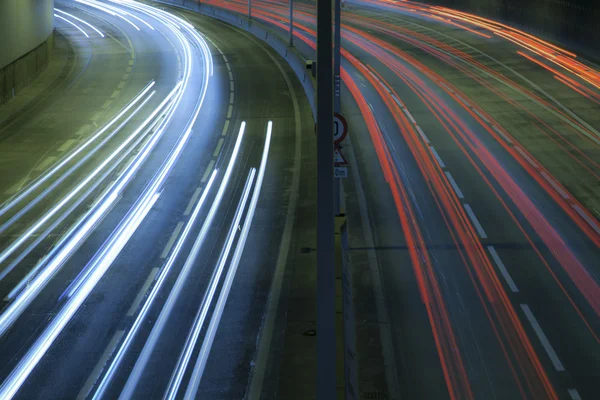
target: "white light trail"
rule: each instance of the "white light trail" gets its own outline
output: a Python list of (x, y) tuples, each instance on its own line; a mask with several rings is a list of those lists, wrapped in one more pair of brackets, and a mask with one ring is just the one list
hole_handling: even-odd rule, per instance
[(242, 122), (235, 145), (221, 184), (199, 234), (181, 271), (159, 315), (148, 338), (124, 387), (119, 398), (124, 400), (132, 398), (134, 391), (159, 337), (162, 332), (179, 296), (188, 276), (191, 271), (217, 212), (229, 182), (231, 174), (235, 165), (245, 130), (246, 123)]
[(266, 168), (271, 137), (272, 127), (272, 121), (268, 121), (267, 133), (257, 180), (244, 224), (231, 263), (229, 270), (226, 276), (205, 337), (201, 348), (185, 394), (184, 400), (192, 400), (196, 398), (198, 389), (214, 339), (236, 272), (242, 255), (252, 222), (260, 194)]
[(54, 9), (54, 10), (64, 15), (66, 15), (84, 24), (89, 27), (93, 30), (99, 35), (104, 38), (105, 36), (100, 30), (86, 21), (71, 14), (57, 8)]
[(247, 178), (243, 192), (227, 236), (224, 249), (222, 251), (216, 268), (210, 281), (209, 287), (203, 299), (177, 364), (165, 393), (163, 399), (175, 400), (184, 375), (202, 329), (217, 287), (229, 256), (230, 251), (238, 231), (238, 227), (240, 223), (250, 192), (255, 177), (256, 169), (252, 168)]
[(91, 7), (96, 8), (109, 14), (110, 15), (117, 17), (125, 21), (133, 27), (138, 31), (140, 31), (140, 28), (135, 24), (124, 16), (119, 12), (116, 12), (112, 10), (106, 6), (94, 1), (79, 0), (75, 0), (76, 2), (87, 5)]
[(87, 37), (85, 38), (89, 38), (89, 35), (80, 27), (71, 21), (57, 14), (54, 14), (54, 18), (55, 17), (64, 21), (71, 25), (77, 29)]

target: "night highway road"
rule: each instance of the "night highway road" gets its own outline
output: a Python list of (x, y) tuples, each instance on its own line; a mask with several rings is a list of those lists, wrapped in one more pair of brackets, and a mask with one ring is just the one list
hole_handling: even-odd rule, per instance
[[(280, 294), (283, 307), (294, 278), (309, 270), (297, 253), (314, 254), (314, 212), (315, 185), (314, 123), (309, 101), (290, 66), (263, 42), (240, 29), (209, 17), (217, 7), (244, 19), (249, 2), (216, 0), (147, 2), (78, 0), (56, 2), (57, 57), (39, 79), (0, 111), (0, 292), (4, 300), (0, 320), (0, 398), (57, 399), (249, 398), (250, 387), (264, 399), (314, 398), (314, 383), (299, 379), (309, 358), (281, 356), (303, 352), (297, 337), (283, 331), (287, 311), (299, 313), (311, 327), (310, 301), (279, 309), (274, 328), (265, 323), (270, 305)], [(600, 399), (600, 66), (591, 61), (597, 54), (581, 54), (515, 28), (464, 12), (402, 0), (347, 0), (342, 11), (341, 109), (351, 132), (342, 150), (349, 162), (349, 178), (343, 181), (350, 240), (361, 398), (418, 399)], [(308, 0), (294, 2), (294, 46), (306, 60), (315, 60), (315, 3)], [(287, 39), (289, 29), (288, 1), (252, 1), (252, 19)], [(263, 336), (273, 337), (260, 378), (254, 368)], [(282, 256), (290, 252), (282, 287), (274, 287)]]
[(241, 398), (245, 390), (263, 310), (280, 246), (289, 246), (289, 234), (283, 234), (290, 200), (298, 193), (299, 138), (302, 129), (312, 130), (312, 113), (300, 85), (287, 64), (262, 43), (227, 25), (196, 14), (131, 2), (84, 1), (56, 2), (57, 58), (22, 97), (2, 108), (1, 128), (0, 289), (4, 303), (0, 318), (1, 398), (43, 399), (184, 397)]
[[(597, 379), (600, 368), (599, 205), (600, 151), (600, 77), (598, 67), (557, 46), (504, 25), (447, 9), (400, 1), (348, 1), (342, 15), (342, 113), (349, 119), (351, 144), (344, 149), (350, 159), (350, 178), (346, 184), (357, 314), (358, 347), (362, 392), (376, 392), (386, 385), (391, 398), (430, 399), (599, 398)], [(315, 55), (315, 3), (295, 2), (295, 45), (308, 60)], [(253, 2), (252, 16), (286, 36), (290, 12), (286, 1)], [(206, 3), (246, 15), (247, 2), (210, 0)], [(388, 367), (378, 386), (370, 382), (380, 364)]]

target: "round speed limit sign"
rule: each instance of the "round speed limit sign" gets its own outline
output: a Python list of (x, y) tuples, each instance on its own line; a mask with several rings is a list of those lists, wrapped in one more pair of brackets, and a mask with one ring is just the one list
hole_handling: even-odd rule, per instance
[(346, 137), (348, 132), (348, 128), (346, 120), (338, 113), (334, 113), (334, 130), (333, 135), (335, 144), (341, 143)]

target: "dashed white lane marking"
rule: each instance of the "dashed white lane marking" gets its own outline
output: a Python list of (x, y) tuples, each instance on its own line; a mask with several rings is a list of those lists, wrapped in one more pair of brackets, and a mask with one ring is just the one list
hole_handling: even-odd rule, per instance
[(183, 222), (181, 220), (176, 226), (170, 238), (162, 252), (160, 256), (161, 259), (165, 259), (168, 255), (173, 245), (181, 230), (183, 226)]
[(127, 73), (123, 75), (122, 80), (128, 80), (130, 76), (130, 75), (131, 74)]
[(221, 54), (223, 59), (224, 59), (225, 63), (228, 64), (229, 64), (229, 63), (226, 56), (223, 54)]
[(495, 249), (493, 246), (487, 246), (487, 248), (504, 278), (512, 292), (520, 292), (516, 285)]
[(120, 91), (121, 90), (116, 90), (111, 94), (111, 98), (115, 98), (119, 95)]
[(581, 217), (599, 234), (600, 234), (600, 228), (597, 224), (597, 223), (592, 220), (578, 205), (572, 205), (572, 206)]
[(230, 92), (229, 103), (233, 103), (234, 99), (234, 92)]
[(217, 156), (221, 150), (222, 146), (223, 146), (224, 140), (223, 138), (220, 138), (216, 147), (213, 153), (213, 157), (217, 157)]
[(230, 118), (231, 118), (233, 110), (233, 106), (231, 105), (229, 105), (227, 115), (228, 120)]
[(85, 384), (77, 396), (77, 400), (84, 400), (87, 396), (89, 392), (92, 388), (95, 382), (98, 378), (110, 356), (111, 356), (116, 346), (120, 340), (124, 332), (123, 330), (120, 330), (115, 333), (105, 351), (93, 370)]
[(405, 108), (403, 104), (401, 102), (397, 97), (396, 95), (392, 94), (392, 97), (393, 99), (402, 110), (406, 109)]
[(415, 125), (415, 127), (423, 139), (427, 144), (430, 144), (430, 142), (428, 138), (420, 127), (421, 126)]
[(446, 171), (445, 170), (445, 174), (451, 185), (453, 189), (457, 195), (460, 199), (464, 199), (464, 196), (450, 172)]
[(91, 125), (84, 125), (76, 132), (75, 133), (76, 136), (82, 135), (84, 133), (88, 131), (91, 127)]
[(541, 171), (541, 175), (545, 178), (547, 182), (551, 184), (551, 185), (564, 199), (568, 199), (569, 197), (567, 193), (558, 185), (556, 181), (555, 181), (551, 178), (543, 171)]
[(131, 65), (130, 68), (129, 66), (126, 70), (127, 73), (131, 73), (132, 69)]
[(487, 235), (482, 226), (475, 215), (469, 204), (464, 204), (464, 207), (467, 212), (468, 215), (475, 227), (479, 235), (482, 239), (486, 239)]
[(127, 82), (122, 81), (117, 87), (119, 89), (123, 89), (126, 83)]
[(92, 122), (96, 122), (100, 117), (102, 112), (97, 112), (91, 119)]
[(407, 109), (403, 109), (403, 111), (409, 119), (413, 124), (416, 124), (416, 122), (412, 115)]
[(35, 167), (34, 171), (39, 171), (44, 170), (52, 164), (56, 159), (56, 157), (54, 156), (48, 156), (43, 162), (39, 164)]
[(12, 186), (6, 191), (5, 190), (5, 194), (10, 195), (12, 195), (18, 192), (23, 186), (27, 180), (27, 177), (23, 177), (25, 178), (20, 179), (17, 183)]
[(129, 62), (129, 66), (133, 66), (134, 65), (134, 61), (132, 58)]
[(63, 152), (69, 149), (76, 141), (75, 139), (69, 139), (63, 143), (56, 151)]
[(158, 267), (154, 267), (151, 271), (148, 277), (139, 292), (127, 313), (127, 316), (130, 317), (134, 315), (138, 308), (147, 291), (155, 277), (159, 269)]
[(233, 92), (234, 90), (234, 81), (232, 80), (230, 80), (230, 91)]
[(102, 105), (101, 109), (108, 109), (112, 103), (114, 101), (110, 100), (108, 100)]
[(547, 338), (534, 316), (527, 304), (521, 304), (521, 307), (539, 339), (550, 358), (552, 363), (557, 371), (565, 371), (564, 367), (549, 342)]
[(515, 146), (514, 149), (521, 154), (521, 156), (527, 160), (534, 168), (538, 168), (537, 164), (519, 147)]
[(201, 192), (201, 187), (198, 187), (194, 192), (190, 200), (188, 205), (185, 210), (183, 215), (186, 216), (188, 216), (189, 215), (199, 196)]
[(228, 70), (230, 78), (231, 81), (233, 78), (233, 76), (231, 72), (231, 67), (229, 63), (227, 63), (226, 66)]
[(468, 103), (458, 94), (455, 95), (459, 101), (466, 105), (468, 105)]
[(568, 389), (568, 392), (570, 396), (573, 400), (582, 400), (577, 390), (575, 389)]
[(502, 136), (504, 140), (508, 143), (512, 145), (513, 143), (513, 141), (500, 130), (497, 126), (493, 125), (491, 125), (492, 129), (497, 132), (500, 136)]
[(490, 121), (476, 109), (474, 108), (471, 109), (487, 124), (490, 124)]
[(230, 122), (229, 120), (226, 120), (224, 126), (223, 130), (222, 131), (222, 135), (220, 136), (226, 136), (229, 126)]
[(211, 160), (201, 180), (201, 183), (207, 182), (206, 181), (211, 173), (215, 164), (215, 160)]
[(430, 149), (434, 155), (437, 161), (442, 168), (445, 168), (445, 164), (444, 163), (433, 146), (430, 146)]

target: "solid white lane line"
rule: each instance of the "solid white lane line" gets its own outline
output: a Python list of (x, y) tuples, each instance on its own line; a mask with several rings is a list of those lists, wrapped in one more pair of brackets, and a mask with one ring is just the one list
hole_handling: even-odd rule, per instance
[(190, 200), (188, 205), (185, 210), (183, 215), (186, 216), (188, 216), (193, 208), (193, 207), (197, 200), (201, 192), (202, 188), (200, 187), (198, 187), (194, 192)]
[(222, 135), (220, 136), (226, 136), (230, 123), (230, 121), (228, 118), (225, 122), (222, 132)]
[(213, 157), (217, 157), (219, 153), (220, 152), (224, 142), (224, 139), (222, 138), (220, 138), (216, 147), (213, 153)]
[(521, 304), (521, 307), (539, 339), (551, 360), (552, 363), (557, 371), (565, 371), (564, 367), (555, 352), (544, 333), (527, 304)]
[(169, 253), (183, 226), (183, 222), (181, 221), (176, 225), (175, 229), (172, 234), (163, 251), (160, 256), (161, 259), (165, 259)]
[(150, 273), (132, 304), (126, 315), (129, 317), (133, 316), (137, 310), (140, 304), (148, 290), (152, 282), (155, 278), (158, 272), (159, 268), (155, 266)]
[(63, 143), (58, 149), (59, 152), (63, 152), (67, 150), (75, 143), (75, 139), (69, 139)]
[(215, 160), (213, 159), (212, 158), (204, 174), (201, 179), (201, 183), (207, 182), (206, 181), (212, 172), (213, 168), (215, 164)]
[(577, 390), (575, 389), (568, 389), (568, 392), (570, 396), (573, 400), (582, 400)]
[(487, 235), (484, 230), (482, 226), (475, 215), (469, 204), (464, 204), (464, 207), (467, 212), (468, 215), (475, 227), (479, 235), (482, 239), (486, 239)]
[(542, 170), (541, 174), (553, 187), (564, 199), (568, 199), (569, 197), (567, 193), (558, 185), (556, 181), (555, 181), (550, 177), (543, 171)]
[(538, 168), (537, 164), (519, 147), (515, 146), (514, 149), (521, 154), (522, 157), (526, 159), (529, 163), (531, 165), (535, 168)]
[(89, 392), (102, 371), (106, 362), (113, 352), (117, 344), (120, 340), (124, 332), (123, 330), (118, 330), (113, 336), (105, 350), (88, 379), (79, 393), (76, 399), (79, 400), (85, 400)]
[(436, 159), (439, 164), (442, 168), (444, 168), (446, 167), (444, 163), (433, 146), (431, 146), (429, 147)]
[(597, 223), (592, 220), (578, 205), (572, 205), (572, 206), (576, 211), (600, 236), (600, 228), (597, 224)]
[(446, 171), (445, 170), (445, 174), (455, 192), (460, 199), (463, 199), (464, 197), (462, 192), (458, 186), (450, 172)]
[(502, 261), (498, 254), (493, 246), (487, 246), (487, 248), (507, 283), (512, 292), (520, 292)]

